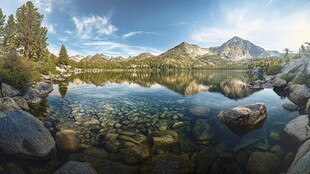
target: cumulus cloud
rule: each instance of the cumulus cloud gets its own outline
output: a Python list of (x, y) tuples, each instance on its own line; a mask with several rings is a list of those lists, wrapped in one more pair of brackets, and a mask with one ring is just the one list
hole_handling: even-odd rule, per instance
[(254, 9), (247, 7), (237, 9), (225, 12), (224, 26), (216, 27), (202, 27), (194, 30), (191, 36), (194, 42), (205, 44), (207, 46), (216, 46), (226, 41), (236, 35), (249, 40), (267, 49), (276, 50), (280, 51), (287, 47), (293, 50), (297, 50), (302, 43), (306, 41), (305, 39), (310, 38), (310, 20), (309, 22), (310, 11), (306, 10), (300, 11), (292, 11), (287, 15), (279, 15), (278, 11), (273, 12), (266, 14), (253, 13)]
[(113, 34), (114, 32), (118, 30), (119, 29), (115, 26), (111, 24), (110, 20), (107, 16), (103, 16), (92, 15), (88, 16), (87, 16), (79, 18), (75, 16), (74, 15), (72, 19), (75, 25), (76, 29), (76, 36), (82, 39), (89, 39), (96, 36), (96, 37), (101, 36), (109, 36)]

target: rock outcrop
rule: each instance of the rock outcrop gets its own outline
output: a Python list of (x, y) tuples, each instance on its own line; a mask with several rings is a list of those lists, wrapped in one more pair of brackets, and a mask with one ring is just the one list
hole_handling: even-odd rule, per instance
[(34, 158), (46, 158), (55, 148), (55, 142), (49, 131), (45, 128), (39, 120), (28, 113), (22, 110), (11, 110), (4, 112), (0, 112), (0, 147), (1, 151), (7, 154), (16, 155)]
[(21, 109), (18, 105), (12, 98), (8, 97), (2, 97), (4, 98), (0, 98), (0, 111), (14, 110), (18, 110)]
[(296, 155), (293, 162), (292, 163), (288, 170), (287, 174), (294, 174), (309, 173), (310, 171), (310, 162), (309, 164), (310, 158), (310, 140), (308, 140), (300, 146)]
[(258, 104), (252, 104), (241, 106), (236, 107), (228, 110), (222, 111), (220, 112), (218, 116), (219, 120), (226, 124), (227, 125), (233, 127), (253, 127), (257, 125), (267, 117), (266, 107), (265, 105), (261, 103), (256, 103)]

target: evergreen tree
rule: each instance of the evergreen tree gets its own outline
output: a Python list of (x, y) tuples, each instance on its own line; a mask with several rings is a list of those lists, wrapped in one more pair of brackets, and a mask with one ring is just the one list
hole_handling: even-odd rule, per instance
[(63, 44), (62, 45), (59, 53), (58, 64), (61, 65), (68, 65), (69, 61), (69, 57), (67, 53), (67, 50)]
[(17, 9), (16, 14), (16, 21), (17, 37), (18, 45), (20, 46), (20, 50), (22, 54), (23, 54), (25, 58), (37, 61), (38, 60), (42, 59), (45, 53), (47, 45), (46, 41), (47, 39), (46, 35), (47, 31), (47, 27), (42, 27), (41, 24), (44, 16), (39, 13), (37, 8), (35, 8), (32, 2), (28, 1), (27, 3), (22, 5), (21, 7)]
[(0, 53), (3, 53), (3, 47), (4, 49), (3, 44), (3, 39), (4, 35), (3, 34), (4, 30), (5, 18), (6, 17), (3, 13), (1, 7), (0, 9)]
[(14, 17), (13, 15), (10, 15), (6, 24), (5, 23), (3, 38), (3, 42), (4, 52), (3, 50), (4, 55), (6, 55), (10, 53), (15, 54), (16, 54), (16, 26), (15, 22)]

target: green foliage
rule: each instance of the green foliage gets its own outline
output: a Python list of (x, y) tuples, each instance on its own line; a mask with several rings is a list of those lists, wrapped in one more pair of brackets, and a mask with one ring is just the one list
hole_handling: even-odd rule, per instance
[(310, 74), (303, 73), (299, 74), (295, 79), (294, 77), (293, 83), (298, 84), (306, 84), (309, 88), (310, 86), (310, 79), (309, 81), (310, 77)]
[(11, 53), (12, 54), (16, 52), (16, 47), (17, 49), (16, 42), (16, 25), (15, 20), (13, 15), (10, 15), (6, 24), (4, 28), (3, 37), (3, 54), (6, 55)]
[(3, 47), (2, 43), (3, 43), (4, 34), (4, 30), (5, 18), (6, 17), (3, 13), (1, 7), (0, 10), (0, 53), (2, 53), (4, 48)]
[(32, 2), (28, 0), (28, 2), (17, 9), (16, 14), (16, 23), (17, 41), (17, 45), (19, 45), (20, 51), (24, 56), (26, 58), (30, 60), (39, 61), (37, 60), (42, 60), (45, 55), (46, 55), (46, 51), (47, 43), (46, 44), (47, 36), (46, 38), (47, 29), (46, 27), (42, 27), (41, 24), (44, 16), (39, 13), (37, 8), (35, 8)]
[(281, 77), (283, 79), (289, 82), (290, 82), (294, 79), (296, 75), (293, 73), (288, 73), (286, 74), (282, 74)]
[(12, 54), (9, 55), (5, 57), (1, 57), (0, 72), (0, 77), (7, 83), (17, 88), (18, 89), (25, 89), (30, 86), (33, 82), (39, 80), (40, 76), (40, 74), (39, 74), (34, 70), (36, 66), (33, 62), (26, 60), (25, 59), (21, 57), (17, 57), (16, 55)]
[(266, 74), (269, 75), (275, 75), (281, 72), (282, 66), (280, 65), (271, 65), (273, 66), (269, 66), (267, 71)]
[(62, 44), (59, 54), (58, 60), (58, 64), (61, 65), (68, 65), (69, 63), (69, 57), (67, 53), (67, 50), (63, 44)]

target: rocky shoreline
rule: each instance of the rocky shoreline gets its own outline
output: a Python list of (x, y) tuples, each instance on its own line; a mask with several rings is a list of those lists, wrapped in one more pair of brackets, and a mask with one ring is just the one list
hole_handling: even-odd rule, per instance
[(295, 118), (285, 125), (284, 132), (292, 138), (292, 140), (300, 144), (300, 146), (293, 162), (287, 172), (289, 174), (305, 173), (309, 173), (310, 169), (310, 150), (309, 146), (310, 140), (310, 123), (309, 119), (310, 111), (310, 89), (306, 85), (302, 84), (295, 84), (291, 82), (288, 82), (280, 77), (285, 73), (289, 73), (293, 70), (299, 73), (295, 74), (299, 74), (302, 72), (308, 74), (310, 70), (309, 58), (301, 58), (283, 65), (282, 73), (278, 74), (274, 76), (270, 76), (264, 75), (264, 80), (259, 80), (252, 82), (248, 85), (251, 88), (272, 88), (278, 95), (282, 97), (286, 97), (295, 104), (284, 104), (282, 107), (289, 111), (298, 111), (301, 115)]
[[(234, 158), (240, 163), (245, 163), (248, 170), (259, 173), (272, 171), (273, 166), (268, 163), (262, 163), (263, 167), (259, 169), (256, 164), (267, 157), (276, 164), (279, 160), (279, 156), (283, 156), (280, 146), (267, 147), (258, 141), (240, 142), (233, 150), (233, 154), (223, 143), (216, 146), (210, 146), (210, 141), (214, 136), (213, 126), (208, 121), (211, 109), (203, 106), (195, 106), (188, 111), (197, 117), (191, 129), (190, 120), (179, 113), (164, 112), (160, 115), (152, 116), (137, 110), (133, 109), (128, 119), (117, 121), (107, 117), (98, 112), (99, 119), (82, 118), (82, 108), (73, 105), (70, 117), (74, 117), (75, 123), (87, 127), (97, 135), (94, 140), (87, 134), (81, 136), (83, 130), (71, 126), (72, 124), (65, 125), (65, 120), (56, 126), (58, 131), (45, 128), (40, 121), (23, 110), (29, 110), (28, 108), (38, 104), (53, 90), (51, 84), (40, 82), (22, 94), (18, 91), (3, 82), (1, 86), (0, 126), (4, 125), (0, 132), (1, 150), (6, 154), (29, 159), (49, 159), (55, 157), (56, 149), (67, 155), (63, 162), (56, 162), (52, 160), (54, 166), (53, 170), (57, 173), (63, 173), (77, 169), (91, 173), (96, 173), (95, 169), (100, 173), (149, 173), (153, 171), (160, 173), (168, 170), (174, 173), (203, 173), (209, 170), (216, 172), (229, 169), (236, 173), (240, 170), (234, 161), (224, 166), (220, 166), (228, 159)], [(219, 117), (229, 128), (232, 119), (239, 120), (231, 125), (234, 127), (243, 126), (250, 130), (261, 124), (266, 117), (266, 107), (262, 104), (252, 104), (229, 109), (220, 113)], [(293, 163), (292, 163), (288, 173), (294, 173), (302, 167), (304, 171), (309, 169), (306, 162), (308, 157), (308, 126), (309, 120), (308, 115), (301, 115), (285, 126), (285, 132), (295, 140), (300, 140), (301, 145)], [(308, 97), (308, 88), (303, 85), (288, 83), (279, 87), (275, 82), (283, 80), (275, 80), (275, 77), (268, 77), (264, 82), (279, 89), (290, 98), (295, 105), (290, 104), (283, 107), (294, 110), (304, 110), (304, 114), (309, 114), (309, 101), (305, 102)], [(200, 149), (191, 155), (180, 151), (183, 143), (181, 137), (185, 135), (178, 133), (182, 129), (192, 133), (196, 142), (201, 145)], [(143, 132), (138, 132), (134, 130), (133, 124), (146, 124), (152, 130), (147, 137)], [(168, 123), (152, 127), (153, 123), (144, 123), (142, 117), (150, 117), (151, 120), (164, 119)], [(248, 153), (239, 150), (252, 145), (259, 149), (270, 149), (272, 153), (264, 151)], [(270, 132), (269, 138), (277, 140), (277, 133)], [(23, 132), (23, 134), (19, 135), (6, 131)], [(288, 153), (284, 158), (292, 158), (292, 154)], [(113, 110), (109, 110), (113, 115), (118, 113)], [(250, 115), (250, 119), (240, 120)], [(205, 161), (211, 162), (206, 166)], [(176, 102), (182, 104), (182, 100)], [(249, 158), (245, 162), (244, 158)], [(23, 126), (15, 126), (23, 124)], [(230, 117), (232, 115), (237, 117)]]

